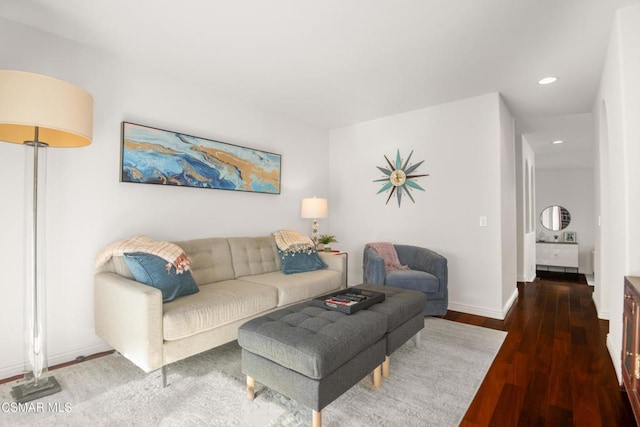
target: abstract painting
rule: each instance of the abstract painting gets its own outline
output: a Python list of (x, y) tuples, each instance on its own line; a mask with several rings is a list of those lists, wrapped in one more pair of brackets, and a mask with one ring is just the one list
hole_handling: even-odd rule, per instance
[(144, 183), (252, 192), (280, 194), (281, 155), (212, 140), (127, 122), (122, 122), (122, 157), (121, 182)]

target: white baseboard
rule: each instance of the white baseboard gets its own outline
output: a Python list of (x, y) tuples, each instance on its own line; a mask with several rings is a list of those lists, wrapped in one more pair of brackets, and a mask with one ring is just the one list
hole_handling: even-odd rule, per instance
[(456, 311), (500, 320), (504, 320), (513, 303), (517, 300), (518, 294), (518, 290), (516, 288), (501, 310), (486, 309), (486, 307), (482, 307), (452, 302), (449, 302), (448, 306), (448, 310)]
[(464, 304), (460, 304), (452, 302), (449, 302), (448, 306), (448, 310), (456, 311), (469, 314), (492, 318), (500, 320), (504, 320), (504, 315), (498, 310), (493, 310), (482, 307), (475, 306)]
[[(49, 354), (48, 363), (49, 367), (72, 361), (81, 356), (89, 356), (94, 354), (112, 350), (113, 348), (101, 341), (91, 345), (69, 350), (54, 354)], [(24, 372), (24, 361), (19, 361), (9, 365), (0, 367), (0, 379), (4, 379), (18, 375), (22, 375)]]
[(606, 341), (607, 348), (609, 352), (618, 379), (618, 383), (622, 384), (621, 359), (620, 354), (621, 356), (621, 349), (617, 347), (615, 343), (610, 339), (611, 334), (607, 334)]
[(517, 277), (517, 281), (520, 282), (531, 282), (535, 281), (536, 277), (535, 273), (528, 277), (527, 277), (523, 275), (518, 275)]
[(599, 306), (598, 302), (595, 297), (595, 293), (593, 293), (592, 298), (593, 301), (596, 308), (597, 313), (597, 317), (600, 319), (606, 320), (610, 320), (610, 312), (606, 310), (601, 310)]
[(516, 287), (513, 292), (509, 299), (506, 302), (503, 307), (503, 311), (502, 320), (504, 319), (511, 308), (513, 304), (514, 304), (518, 297), (518, 290)]

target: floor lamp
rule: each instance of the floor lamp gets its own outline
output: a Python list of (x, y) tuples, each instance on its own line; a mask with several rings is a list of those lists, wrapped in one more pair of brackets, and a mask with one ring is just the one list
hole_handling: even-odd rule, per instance
[(314, 197), (312, 198), (306, 198), (302, 200), (301, 209), (301, 217), (313, 219), (312, 226), (312, 240), (317, 246), (318, 240), (318, 225), (317, 218), (326, 218), (328, 214), (328, 204), (326, 199)]
[(31, 152), (32, 160), (27, 168), (28, 213), (27, 242), (28, 247), (25, 301), (25, 381), (12, 389), (13, 398), (19, 403), (29, 401), (58, 392), (62, 389), (56, 379), (47, 373), (48, 367), (46, 347), (46, 329), (44, 265), (44, 212), (47, 147), (81, 147), (91, 143), (93, 122), (93, 99), (86, 91), (67, 82), (39, 74), (9, 70), (0, 70), (0, 141), (22, 144)]

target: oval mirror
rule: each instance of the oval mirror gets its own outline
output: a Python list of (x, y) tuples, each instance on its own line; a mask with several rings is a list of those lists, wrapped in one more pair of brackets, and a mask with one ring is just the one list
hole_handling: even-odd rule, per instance
[(543, 210), (540, 216), (540, 220), (543, 226), (547, 229), (553, 231), (559, 231), (564, 229), (568, 227), (571, 220), (571, 216), (568, 210), (561, 206), (556, 205), (547, 207)]

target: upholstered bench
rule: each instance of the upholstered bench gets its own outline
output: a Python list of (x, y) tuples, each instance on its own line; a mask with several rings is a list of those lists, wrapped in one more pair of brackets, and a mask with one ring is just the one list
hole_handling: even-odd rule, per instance
[(385, 293), (385, 301), (371, 306), (367, 310), (376, 312), (385, 315), (387, 319), (386, 344), (386, 354), (385, 361), (382, 367), (382, 373), (384, 377), (388, 377), (390, 370), (390, 355), (411, 338), (414, 337), (416, 346), (419, 345), (420, 332), (424, 327), (424, 311), (427, 301), (426, 295), (422, 292), (418, 291), (379, 285), (362, 284), (354, 287), (360, 289)]
[(238, 333), (238, 342), (242, 349), (242, 371), (247, 377), (247, 396), (254, 399), (256, 381), (312, 409), (314, 427), (321, 426), (321, 410), (369, 374), (373, 373), (374, 386), (380, 387), (381, 366), (386, 356), (387, 315), (371, 310), (362, 310), (350, 315), (314, 306), (307, 302), (279, 310), (249, 321), (240, 327)]

